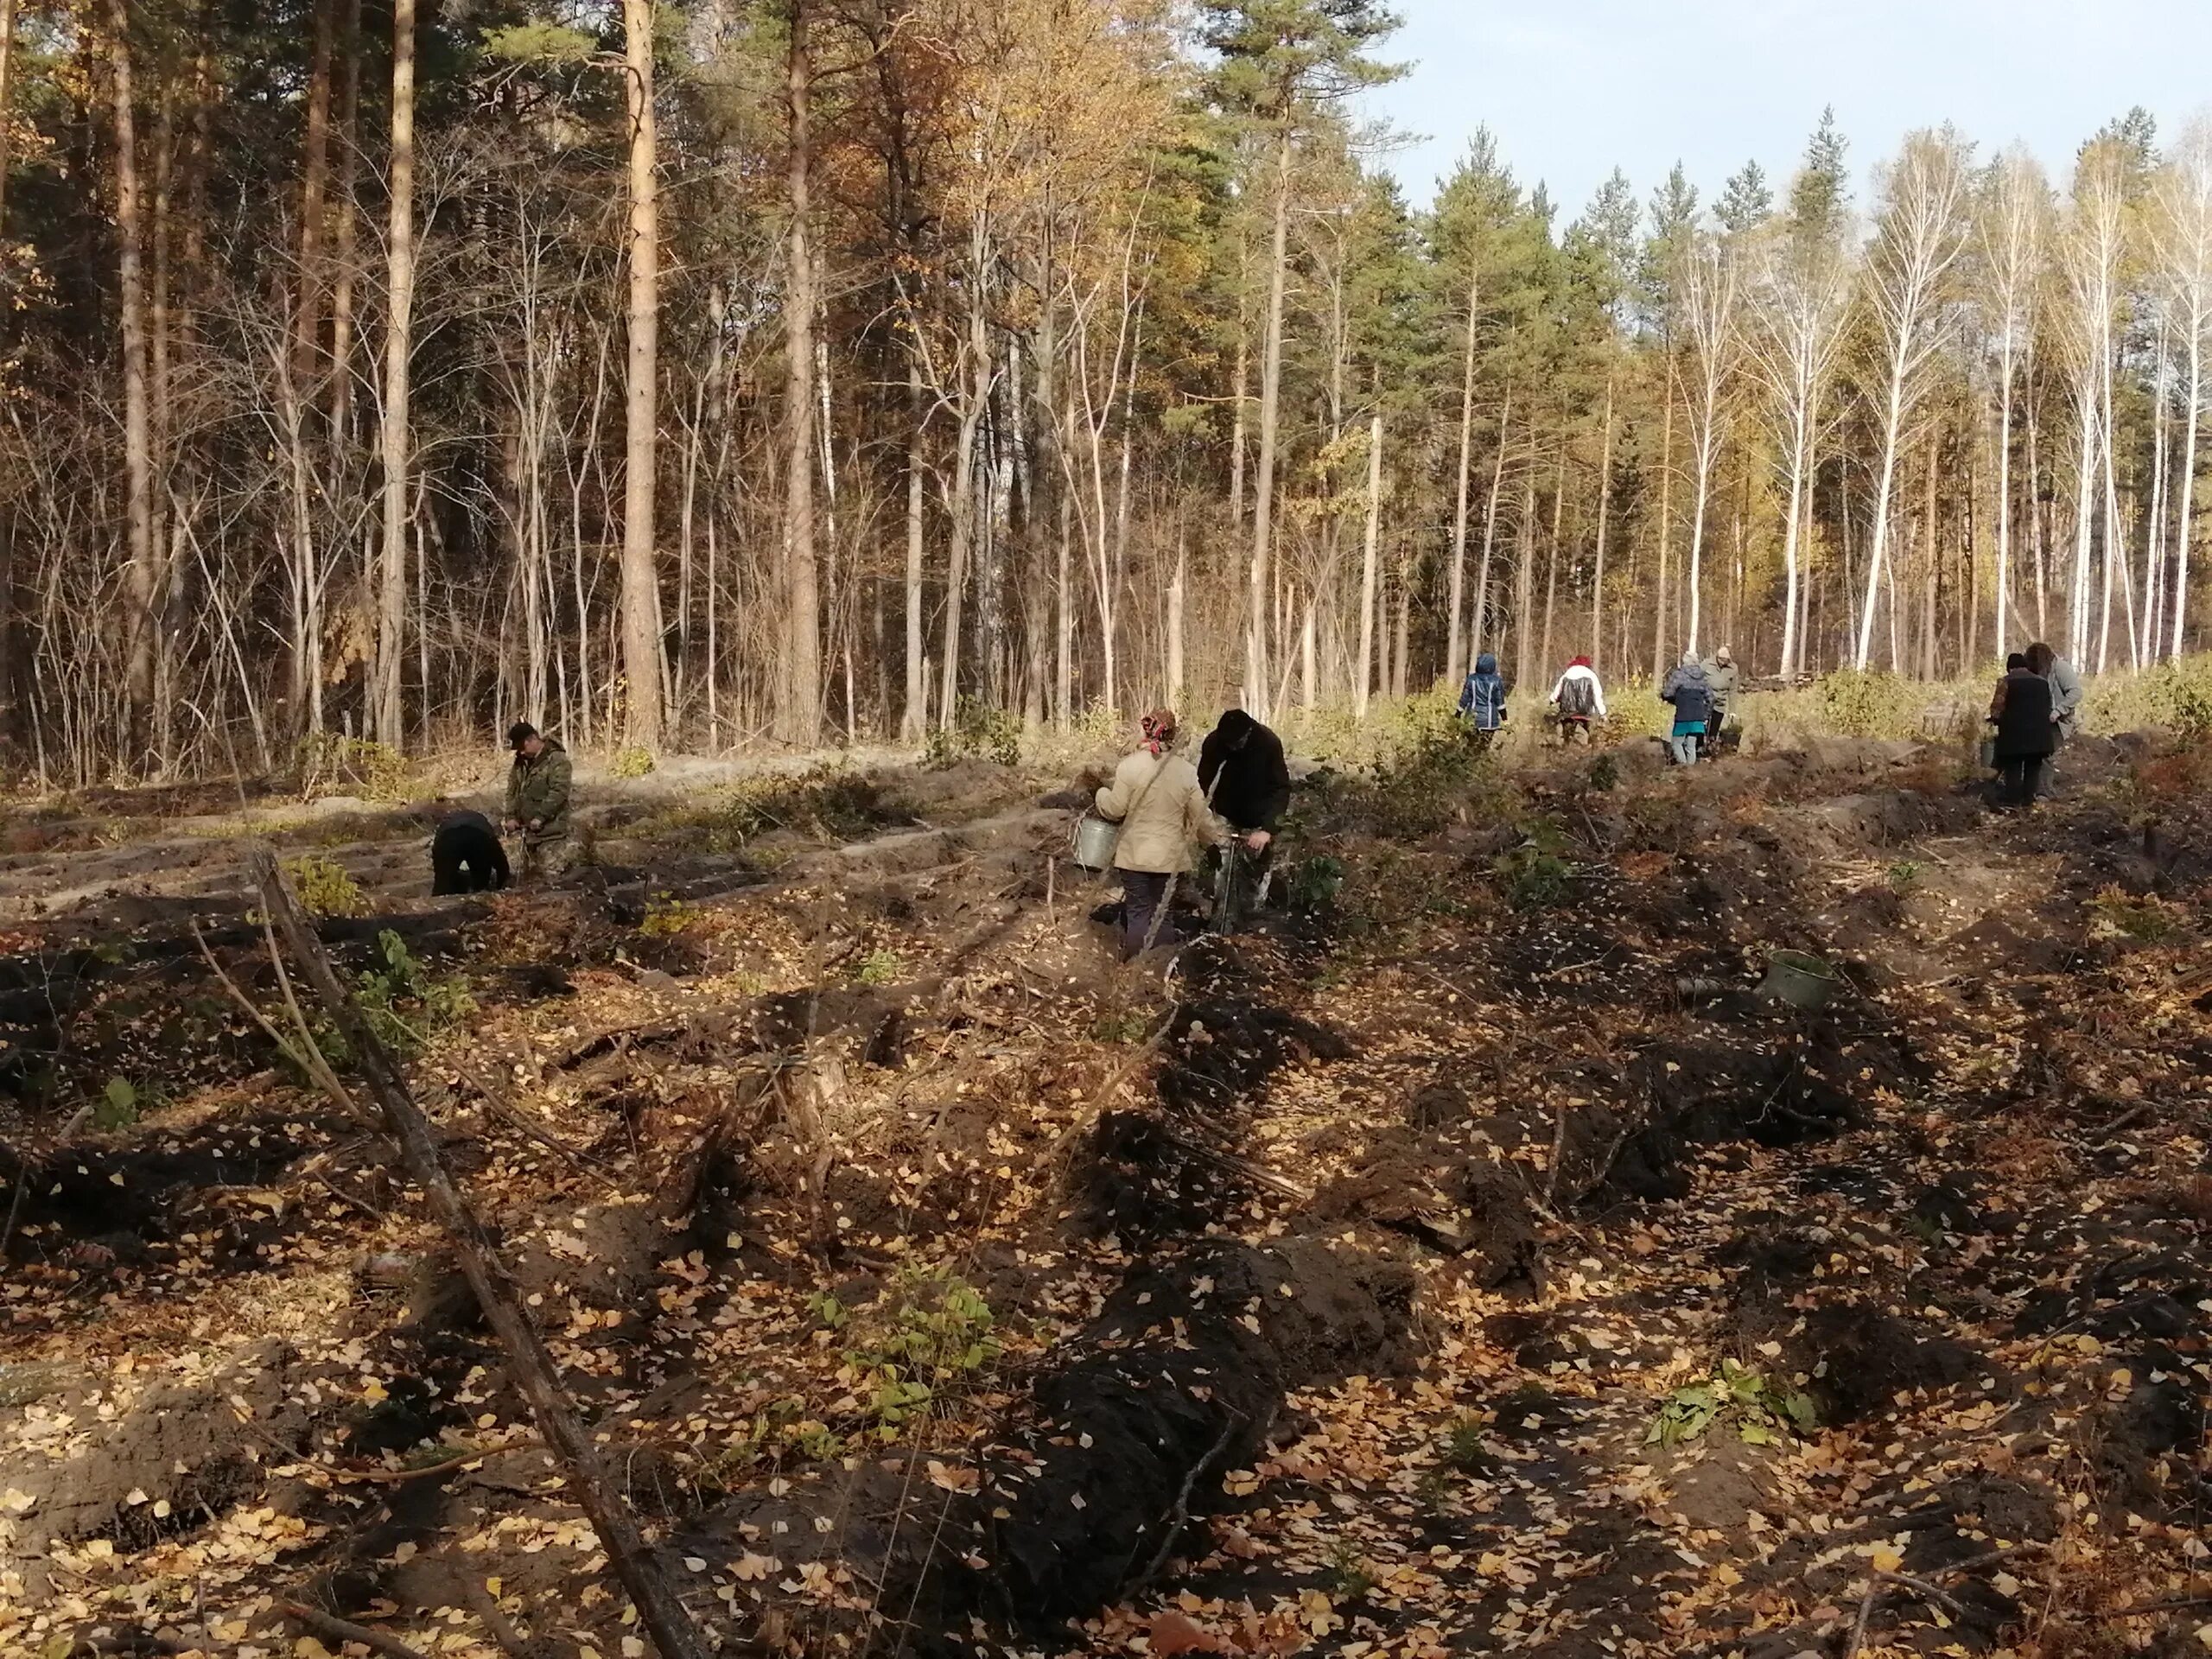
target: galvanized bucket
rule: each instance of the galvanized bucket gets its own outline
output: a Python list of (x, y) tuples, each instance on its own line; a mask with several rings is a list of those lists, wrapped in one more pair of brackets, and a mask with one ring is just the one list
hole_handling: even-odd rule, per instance
[(1110, 868), (1122, 827), (1090, 812), (1079, 817), (1071, 833), (1073, 862), (1086, 870), (1103, 871)]
[(1834, 966), (1819, 957), (1794, 950), (1778, 950), (1770, 953), (1769, 971), (1756, 993), (1764, 999), (1782, 1001), (1802, 1010), (1815, 1010), (1826, 1005), (1844, 987), (1844, 977)]

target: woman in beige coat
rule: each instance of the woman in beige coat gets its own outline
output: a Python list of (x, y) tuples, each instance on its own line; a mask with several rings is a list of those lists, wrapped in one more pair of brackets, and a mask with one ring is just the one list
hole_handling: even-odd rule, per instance
[(1123, 959), (1134, 958), (1152, 944), (1175, 941), (1165, 911), (1177, 879), (1195, 868), (1194, 846), (1225, 844), (1232, 836), (1229, 827), (1212, 814), (1192, 763), (1172, 751), (1179, 729), (1174, 714), (1160, 709), (1143, 717), (1141, 746), (1120, 763), (1112, 783), (1096, 791), (1096, 804), (1099, 816), (1122, 825), (1113, 862), (1122, 876), (1125, 896)]

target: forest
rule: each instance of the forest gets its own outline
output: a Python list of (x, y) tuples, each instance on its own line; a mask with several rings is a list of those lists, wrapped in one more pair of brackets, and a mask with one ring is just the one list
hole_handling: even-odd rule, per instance
[(1166, 701), (1350, 715), (1459, 675), (1484, 649), (1529, 683), (1580, 651), (1622, 679), (1726, 642), (1762, 677), (1855, 669), (1946, 679), (2043, 636), (2089, 671), (2133, 671), (2192, 649), (2203, 625), (2190, 601), (2212, 276), (2212, 124), (2164, 134), (2139, 110), (2089, 135), (2063, 174), (1943, 126), (1862, 166), (1830, 118), (1789, 165), (1748, 162), (1714, 193), (1643, 156), (1577, 207), (1510, 173), (1479, 127), (1431, 203), (1408, 201), (1357, 94), (1394, 75), (1391, 15), (1369, 0), (3, 0), (0, 4), (0, 739), (10, 771), (53, 784), (267, 771), (331, 733), (421, 753), (534, 719), (583, 747), (645, 751), (902, 740), (975, 721), (1065, 728)]

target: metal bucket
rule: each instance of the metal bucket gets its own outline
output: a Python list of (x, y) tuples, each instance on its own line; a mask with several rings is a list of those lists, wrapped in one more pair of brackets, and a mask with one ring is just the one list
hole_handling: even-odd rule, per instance
[(1793, 950), (1776, 950), (1770, 954), (1769, 971), (1756, 991), (1761, 998), (1782, 1001), (1801, 1009), (1812, 1010), (1824, 1007), (1844, 986), (1844, 978), (1834, 967), (1820, 957)]
[(1110, 868), (1122, 827), (1090, 812), (1077, 818), (1071, 833), (1073, 862), (1086, 870), (1103, 871)]

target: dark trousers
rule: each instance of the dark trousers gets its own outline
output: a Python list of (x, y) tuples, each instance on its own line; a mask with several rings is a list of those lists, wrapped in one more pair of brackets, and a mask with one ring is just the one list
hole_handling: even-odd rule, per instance
[[(1170, 874), (1124, 870), (1121, 873), (1124, 890), (1123, 960), (1132, 960), (1150, 946), (1179, 943), (1167, 906), (1171, 891), (1179, 878)], [(1158, 931), (1154, 936), (1156, 918)]]
[(2038, 796), (2049, 756), (2044, 754), (1999, 756), (1998, 763), (2001, 782), (2001, 798), (2007, 804), (2022, 805), (2031, 804)]

